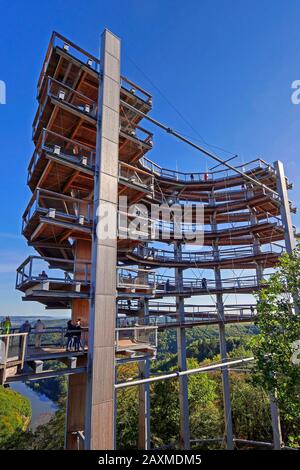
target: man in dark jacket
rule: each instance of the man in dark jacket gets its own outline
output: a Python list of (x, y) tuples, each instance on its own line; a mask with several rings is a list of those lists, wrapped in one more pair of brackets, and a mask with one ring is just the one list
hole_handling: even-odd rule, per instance
[(79, 351), (81, 346), (82, 349), (81, 340), (82, 329), (81, 324), (81, 319), (77, 319), (77, 321), (75, 327), (74, 326), (75, 332), (74, 336), (75, 344), (75, 351)]
[(69, 320), (67, 323), (67, 330), (65, 336), (67, 338), (66, 351), (71, 351), (74, 344), (75, 343), (74, 339), (75, 335), (75, 327), (72, 322), (72, 320)]

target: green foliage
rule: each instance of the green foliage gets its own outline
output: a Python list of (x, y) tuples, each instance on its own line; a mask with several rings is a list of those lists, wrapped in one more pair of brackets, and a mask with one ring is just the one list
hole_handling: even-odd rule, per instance
[(61, 402), (59, 408), (59, 409), (47, 424), (38, 426), (35, 432), (29, 431), (23, 432), (19, 429), (14, 432), (1, 446), (2, 450), (62, 450), (64, 447), (64, 434), (65, 412), (65, 402)]
[[(206, 359), (211, 359), (219, 353), (219, 334), (217, 326), (208, 326), (206, 327), (194, 327), (186, 331), (187, 349), (187, 356), (191, 358), (195, 358), (199, 361), (202, 361)], [(168, 370), (167, 367), (176, 363), (176, 332), (173, 328), (159, 333), (158, 338), (158, 363), (165, 363), (165, 367), (161, 370)], [(226, 325), (226, 331), (227, 349), (228, 353), (240, 347), (244, 346), (249, 335), (255, 335), (258, 333), (258, 329), (255, 325), (247, 324)]]
[[(272, 441), (268, 393), (270, 389), (264, 384), (264, 371), (259, 369), (255, 383), (247, 373), (231, 372), (230, 377), (234, 434), (236, 438)], [(224, 437), (224, 416), (221, 375), (220, 370), (188, 376), (188, 390), (190, 414), (191, 440), (207, 440)], [(179, 434), (179, 379), (174, 379), (151, 384), (151, 427), (152, 445), (158, 447), (172, 443), (178, 448)], [(226, 328), (229, 357), (234, 358), (245, 357), (253, 354), (249, 346), (255, 351), (259, 360), (266, 354), (261, 346), (269, 345), (270, 338), (262, 339), (262, 331), (269, 336), (274, 328), (281, 344), (284, 336), (281, 315), (264, 320), (259, 335), (260, 317), (257, 325), (231, 325)], [(39, 426), (35, 432), (26, 431), (21, 427), (12, 431), (0, 447), (7, 449), (62, 449), (64, 440), (65, 408), (63, 399), (55, 416), (45, 425)], [(122, 449), (137, 449), (138, 427), (138, 397), (139, 391), (137, 387), (130, 387), (117, 391), (117, 448)], [(218, 328), (211, 326), (204, 328), (195, 327), (187, 332), (187, 340), (188, 368), (194, 368), (219, 360), (219, 349)], [(177, 370), (176, 341), (175, 329), (159, 333), (159, 351), (158, 360), (151, 362), (152, 373), (156, 374)], [(299, 420), (295, 419), (294, 410), (290, 407), (295, 406), (292, 399), (282, 415), (283, 432), (287, 444), (296, 446), (299, 442)], [(65, 397), (66, 385), (65, 379), (53, 380), (40, 382), (38, 389), (54, 400), (60, 396)], [(139, 375), (137, 364), (129, 363), (118, 367), (118, 381), (136, 379)], [(221, 442), (207, 444), (199, 443), (195, 444), (197, 449), (223, 447)], [(271, 343), (276, 358), (275, 338)], [(55, 364), (48, 362), (47, 367), (52, 368)], [(276, 376), (276, 386), (282, 381)], [(292, 352), (288, 349), (287, 357)], [(273, 377), (270, 385), (274, 386)], [(269, 321), (273, 322), (270, 329)]]
[[(191, 421), (191, 439), (210, 439), (222, 435), (223, 419), (222, 411), (220, 406), (218, 394), (218, 383), (213, 375), (206, 373), (200, 373), (202, 374), (191, 375), (188, 380), (188, 387), (189, 405)], [(190, 369), (199, 367), (199, 363), (194, 359), (188, 359), (188, 367)]]
[(291, 441), (296, 439), (299, 446), (300, 440), (295, 436), (299, 434), (300, 412), (300, 366), (293, 363), (291, 359), (294, 351), (293, 343), (300, 338), (300, 314), (294, 312), (292, 298), (299, 306), (300, 292), (300, 248), (298, 247), (291, 255), (285, 254), (281, 257), (277, 272), (270, 277), (264, 288), (257, 294), (258, 306), (258, 314), (256, 323), (259, 328), (259, 334), (252, 339), (251, 346), (257, 360), (255, 381), (263, 386), (266, 391), (276, 396), (284, 421), (285, 439)]
[(5, 441), (16, 432), (26, 430), (27, 427), (31, 419), (31, 408), (29, 400), (13, 390), (0, 386), (0, 445), (2, 446)]
[[(122, 389), (117, 392), (117, 447), (123, 449), (125, 448), (132, 449), (137, 447), (138, 414), (138, 390), (136, 386)], [(128, 380), (130, 378), (136, 377), (138, 373), (137, 365), (133, 363), (129, 363), (118, 367), (118, 374), (117, 378), (119, 382)]]
[(155, 447), (159, 447), (165, 445), (166, 443), (177, 442), (179, 438), (179, 396), (178, 391), (179, 387), (178, 380), (174, 379), (154, 383), (151, 389), (151, 419), (152, 439)]
[[(34, 390), (39, 393), (46, 395), (51, 401), (57, 402), (63, 398), (67, 396), (67, 376), (58, 376), (38, 381), (29, 381), (25, 384)], [(45, 361), (43, 368), (45, 371), (51, 369), (59, 370), (67, 367), (59, 361)]]
[(231, 390), (232, 412), (234, 435), (241, 439), (272, 442), (272, 433), (270, 411), (269, 401), (268, 396), (261, 386), (254, 386), (250, 378), (243, 374), (232, 373), (231, 378)]

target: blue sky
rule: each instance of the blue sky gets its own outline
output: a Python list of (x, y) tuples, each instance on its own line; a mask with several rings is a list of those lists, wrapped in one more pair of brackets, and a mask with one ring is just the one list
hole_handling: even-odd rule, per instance
[[(35, 100), (37, 80), (52, 30), (58, 31), (94, 54), (98, 55), (100, 33), (105, 26), (122, 38), (122, 73), (153, 93), (153, 116), (187, 135), (219, 146), (237, 154), (245, 161), (259, 156), (270, 162), (280, 158), (285, 162), (288, 176), (296, 184), (291, 196), (296, 206), (300, 193), (300, 107), (291, 103), (291, 82), (300, 78), (299, 1), (255, 0), (188, 0), (184, 2), (177, 0), (118, 0), (63, 1), (53, 0), (49, 2), (0, 0), (1, 16), (0, 41), (0, 79), (7, 83), (7, 105), (0, 105), (0, 135), (2, 166), (0, 192), (1, 209), (0, 246), (0, 316), (4, 314), (38, 313), (43, 310), (38, 304), (21, 302), (19, 293), (14, 292), (15, 268), (30, 252), (21, 236), (21, 216), (29, 198), (29, 191), (26, 187), (26, 168), (33, 150), (31, 139), (31, 125), (37, 105)], [(213, 165), (211, 161), (171, 138), (155, 132), (155, 148), (149, 157), (168, 167), (199, 171)], [(170, 103), (185, 117), (184, 121)], [(194, 129), (187, 125), (186, 121), (191, 122)], [(297, 215), (293, 221), (299, 224)]]

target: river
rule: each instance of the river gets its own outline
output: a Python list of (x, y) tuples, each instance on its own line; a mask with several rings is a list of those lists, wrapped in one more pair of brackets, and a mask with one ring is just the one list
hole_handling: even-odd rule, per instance
[(10, 385), (11, 388), (22, 395), (30, 400), (32, 409), (32, 419), (29, 428), (34, 431), (38, 425), (45, 424), (48, 422), (58, 408), (56, 404), (45, 395), (37, 392), (28, 387), (25, 383), (21, 382), (15, 382)]

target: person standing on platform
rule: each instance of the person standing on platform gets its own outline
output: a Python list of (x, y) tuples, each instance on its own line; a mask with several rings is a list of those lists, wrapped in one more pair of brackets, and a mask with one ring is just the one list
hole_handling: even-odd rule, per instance
[(1, 326), (2, 334), (10, 334), (11, 328), (11, 321), (9, 316), (6, 316), (4, 320), (2, 321)]
[(35, 340), (35, 348), (37, 349), (41, 347), (41, 343), (42, 335), (45, 329), (45, 325), (39, 318), (34, 326)]
[(74, 345), (75, 341), (74, 342), (75, 334), (75, 327), (72, 322), (72, 320), (69, 320), (67, 323), (67, 330), (65, 336), (67, 338), (66, 351), (71, 351)]
[[(28, 320), (27, 320), (20, 326), (19, 331), (19, 333), (28, 333), (28, 336), (31, 330), (31, 326)], [(22, 343), (22, 338), (20, 335), (19, 343), (19, 347), (21, 347)]]
[(77, 351), (78, 352), (82, 346), (81, 341), (82, 328), (81, 325), (81, 319), (78, 319), (74, 328), (75, 332), (74, 334), (75, 346), (75, 351)]

